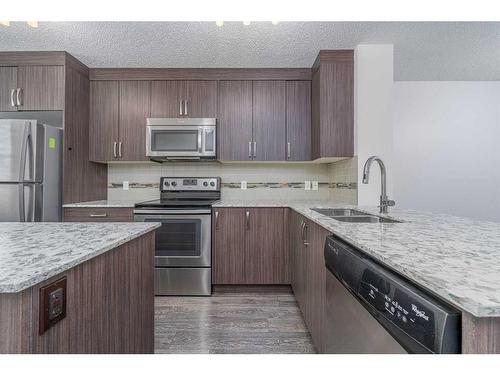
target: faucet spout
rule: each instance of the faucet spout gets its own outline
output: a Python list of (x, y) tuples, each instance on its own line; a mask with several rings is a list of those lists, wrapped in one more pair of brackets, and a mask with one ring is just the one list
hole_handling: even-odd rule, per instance
[(363, 181), (362, 179), (363, 184), (368, 184), (369, 180), (369, 174), (372, 162), (376, 161), (380, 167), (381, 173), (381, 183), (380, 208), (380, 213), (388, 214), (388, 206), (395, 206), (395, 201), (388, 199), (387, 195), (386, 180), (386, 168), (383, 162), (380, 157), (376, 156), (371, 156), (373, 157), (368, 158), (364, 165), (363, 172)]

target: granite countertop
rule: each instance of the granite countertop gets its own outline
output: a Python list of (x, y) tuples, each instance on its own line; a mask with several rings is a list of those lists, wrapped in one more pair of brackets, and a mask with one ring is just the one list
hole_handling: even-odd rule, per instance
[(37, 284), (86, 261), (156, 229), (161, 223), (0, 223), (0, 293), (16, 293)]
[[(333, 204), (324, 201), (296, 202), (271, 201), (254, 203), (246, 201), (223, 201), (216, 202), (213, 207), (289, 207), (342, 238), (395, 271), (406, 277), (418, 285), (431, 291), (456, 307), (477, 317), (500, 317), (500, 223), (483, 221), (441, 214), (425, 213), (394, 208), (390, 209), (389, 217), (405, 221), (401, 223), (347, 223), (333, 220), (310, 209), (316, 207), (334, 207), (359, 208), (354, 206)], [(358, 207), (364, 211), (378, 215), (378, 209), (371, 207)]]
[(106, 208), (133, 208), (136, 202), (137, 201), (125, 200), (100, 200), (96, 201), (92, 201), (73, 203), (63, 205), (64, 208), (101, 208), (99, 207)]

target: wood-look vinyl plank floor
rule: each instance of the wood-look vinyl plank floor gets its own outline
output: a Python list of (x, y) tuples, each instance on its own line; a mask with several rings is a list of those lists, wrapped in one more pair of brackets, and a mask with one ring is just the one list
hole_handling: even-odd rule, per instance
[(270, 354), (289, 353), (315, 353), (311, 338), (305, 325), (293, 294), (288, 288), (260, 289), (237, 289), (223, 288), (215, 291), (211, 297), (155, 297), (155, 353), (231, 353), (235, 354), (254, 353)]

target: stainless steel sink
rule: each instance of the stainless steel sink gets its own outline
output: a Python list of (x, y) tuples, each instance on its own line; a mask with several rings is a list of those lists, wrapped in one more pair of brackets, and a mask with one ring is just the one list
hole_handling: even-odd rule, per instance
[(353, 209), (323, 208), (312, 208), (312, 210), (326, 216), (331, 216), (329, 217), (338, 216), (360, 216), (358, 215), (364, 216), (369, 215), (369, 214)]
[(374, 215), (354, 209), (332, 208), (312, 208), (312, 210), (326, 216), (331, 218), (342, 222), (355, 223), (401, 223), (401, 221), (385, 217), (378, 216)]
[(396, 220), (377, 216), (373, 216), (371, 215), (369, 216), (344, 216), (332, 217), (333, 219), (344, 222), (355, 223), (400, 223), (401, 221)]

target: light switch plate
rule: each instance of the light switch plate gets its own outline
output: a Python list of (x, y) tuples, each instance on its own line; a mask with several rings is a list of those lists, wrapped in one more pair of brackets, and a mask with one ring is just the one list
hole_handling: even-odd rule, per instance
[(311, 181), (305, 181), (304, 189), (307, 190), (311, 190)]
[(312, 181), (312, 190), (313, 190), (317, 191), (319, 187), (318, 182), (319, 181)]
[(246, 190), (247, 188), (247, 181), (241, 181), (241, 188), (242, 190)]
[(129, 190), (129, 182), (127, 181), (123, 181), (123, 190)]

